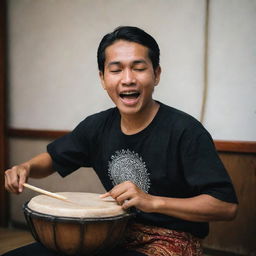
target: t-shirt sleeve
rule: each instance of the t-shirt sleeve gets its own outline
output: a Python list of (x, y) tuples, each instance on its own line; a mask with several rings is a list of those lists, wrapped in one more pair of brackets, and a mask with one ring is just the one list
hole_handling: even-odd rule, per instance
[(231, 180), (222, 162), (219, 157), (214, 145), (213, 141), (210, 135), (207, 131), (203, 129), (192, 129), (186, 132), (187, 133), (184, 137), (184, 141), (182, 148), (183, 154), (182, 161), (184, 173), (186, 179), (193, 192), (196, 194), (208, 194), (214, 197), (223, 201), (234, 203), (238, 202), (236, 194)]
[(53, 162), (53, 169), (58, 172), (62, 177), (66, 176), (81, 167), (92, 167), (92, 161), (90, 153), (92, 149), (91, 147), (93, 138), (93, 133), (94, 129), (93, 126), (89, 120), (86, 119), (80, 123), (73, 131), (62, 137), (57, 139), (48, 145), (47, 148), (48, 153), (51, 155)]

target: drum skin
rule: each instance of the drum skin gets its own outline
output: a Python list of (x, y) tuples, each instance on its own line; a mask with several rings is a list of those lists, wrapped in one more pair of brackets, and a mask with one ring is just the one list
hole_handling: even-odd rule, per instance
[(85, 217), (81, 218), (77, 217), (70, 217), (56, 216), (38, 212), (34, 210), (30, 209), (27, 202), (23, 207), (24, 214), (32, 234), (36, 241), (42, 243), (45, 247), (58, 252), (69, 255), (85, 255), (83, 256), (101, 255), (112, 249), (114, 247), (121, 241), (123, 235), (128, 221), (132, 214), (124, 213), (116, 216), (104, 217)]

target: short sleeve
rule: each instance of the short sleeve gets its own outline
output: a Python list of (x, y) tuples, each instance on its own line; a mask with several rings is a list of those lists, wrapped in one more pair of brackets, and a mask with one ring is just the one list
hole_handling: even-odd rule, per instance
[(62, 177), (66, 176), (81, 167), (91, 167), (92, 165), (90, 154), (93, 134), (94, 129), (91, 127), (91, 123), (86, 119), (80, 123), (73, 131), (62, 137), (57, 139), (48, 145), (47, 148), (48, 153), (50, 154), (53, 160), (53, 169), (58, 172)]
[(182, 154), (182, 162), (185, 178), (192, 190), (194, 194), (208, 194), (220, 200), (233, 203), (238, 203), (235, 191), (231, 180), (222, 162), (219, 157), (214, 145), (213, 141), (210, 135), (207, 131), (202, 128), (195, 128), (186, 132), (183, 139)]

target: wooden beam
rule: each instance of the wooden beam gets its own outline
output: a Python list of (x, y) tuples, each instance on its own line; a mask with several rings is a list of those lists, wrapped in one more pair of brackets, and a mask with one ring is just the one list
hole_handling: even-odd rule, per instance
[(256, 142), (254, 141), (231, 141), (215, 140), (214, 142), (217, 150), (220, 152), (229, 152), (246, 153), (256, 153)]
[(58, 130), (46, 130), (28, 129), (17, 129), (11, 128), (9, 129), (8, 130), (8, 136), (13, 137), (25, 138), (40, 139), (55, 139), (59, 137), (63, 136), (69, 132), (70, 131)]
[[(68, 133), (70, 131), (58, 130), (45, 130), (25, 129), (21, 129), (12, 128), (8, 129), (8, 136), (13, 137), (23, 138), (40, 139), (55, 139), (64, 135)], [(229, 152), (248, 153), (256, 153), (256, 141), (231, 141), (215, 140), (214, 142), (217, 150), (220, 152)]]

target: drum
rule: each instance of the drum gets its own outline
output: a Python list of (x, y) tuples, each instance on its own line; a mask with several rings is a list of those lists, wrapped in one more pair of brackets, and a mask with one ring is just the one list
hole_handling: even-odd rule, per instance
[(128, 220), (133, 215), (126, 212), (113, 200), (106, 200), (99, 198), (99, 194), (89, 193), (67, 192), (63, 192), (58, 193), (66, 197), (71, 202), (67, 202), (53, 198), (44, 195), (40, 195), (33, 198), (23, 206), (24, 215), (34, 238), (48, 248), (68, 255), (101, 255), (116, 246), (120, 241), (124, 233)]

